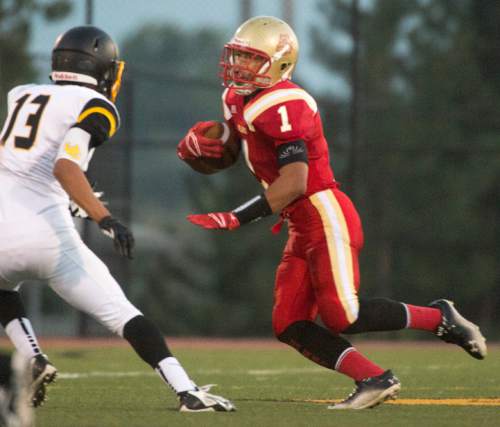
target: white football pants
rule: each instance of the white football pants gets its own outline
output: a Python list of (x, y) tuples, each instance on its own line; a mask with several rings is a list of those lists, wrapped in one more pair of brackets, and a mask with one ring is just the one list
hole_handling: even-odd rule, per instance
[(137, 308), (130, 303), (104, 263), (84, 244), (75, 228), (68, 228), (56, 230), (41, 216), (34, 216), (29, 220), (4, 222), (0, 222), (0, 290), (14, 290), (25, 280), (44, 280), (62, 298), (72, 306), (92, 316), (111, 331), (122, 336), (124, 325), (132, 318), (142, 314)]

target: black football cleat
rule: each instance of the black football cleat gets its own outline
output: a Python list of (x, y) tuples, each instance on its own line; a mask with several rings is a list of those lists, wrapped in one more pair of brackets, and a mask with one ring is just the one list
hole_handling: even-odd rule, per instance
[(379, 376), (369, 378), (355, 382), (356, 386), (355, 390), (344, 400), (334, 405), (328, 406), (328, 409), (338, 410), (351, 409), (363, 409), (372, 408), (380, 404), (389, 399), (396, 399), (401, 386), (399, 380), (389, 369)]
[(440, 299), (430, 303), (429, 306), (440, 310), (442, 314), (442, 320), (435, 333), (439, 338), (448, 343), (452, 343), (460, 346), (473, 357), (480, 360), (485, 358), (487, 354), (486, 338), (481, 333), (478, 326), (464, 318), (456, 309), (453, 302), (445, 299)]
[(230, 401), (220, 396), (208, 393), (210, 386), (202, 386), (190, 391), (186, 391), (178, 394), (180, 404), (179, 409), (180, 412), (232, 412), (236, 410), (234, 404)]
[(39, 354), (31, 359), (30, 363), (32, 372), (31, 394), (30, 399), (32, 406), (37, 407), (41, 406), (46, 400), (47, 385), (55, 382), (57, 374), (57, 370), (54, 365), (52, 365), (45, 355)]

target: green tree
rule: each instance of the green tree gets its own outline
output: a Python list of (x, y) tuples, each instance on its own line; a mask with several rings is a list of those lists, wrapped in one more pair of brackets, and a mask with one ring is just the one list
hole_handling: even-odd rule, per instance
[[(13, 87), (19, 84), (23, 84), (32, 80), (36, 77), (36, 71), (33, 66), (28, 51), (28, 46), (31, 35), (31, 29), (33, 17), (40, 14), (45, 20), (50, 21), (60, 19), (67, 15), (71, 9), (71, 3), (67, 0), (38, 1), (32, 0), (23, 0), (7, 1), (1, 0), (0, 5), (0, 95), (3, 100), (7, 92)], [(0, 108), (1, 117), (5, 114), (5, 103), (3, 101)]]
[[(392, 2), (378, 0), (361, 11), (360, 64), (361, 110), (360, 117), (360, 163), (358, 174), (357, 204), (364, 220), (367, 242), (362, 261), (363, 287), (366, 293), (380, 293), (423, 304), (435, 296), (455, 298), (468, 315), (485, 325), (492, 325), (493, 313), (499, 306), (494, 288), (498, 283), (498, 203), (493, 203), (494, 194), (498, 195), (498, 175), (500, 156), (498, 147), (499, 119), (498, 74), (490, 67), (498, 50), (497, 28), (492, 23), (498, 15), (498, 6), (491, 2), (437, 0), (430, 2), (411, 0)], [(339, 0), (319, 4), (325, 13), (325, 28), (315, 33), (318, 56), (327, 67), (349, 80), (352, 39), (349, 25), (351, 1)], [(332, 44), (332, 31), (343, 34), (346, 43)], [(336, 128), (347, 126), (347, 122), (340, 122)], [(482, 17), (489, 15), (484, 27)], [(479, 313), (477, 307), (489, 307)], [(338, 144), (347, 146), (345, 139)]]

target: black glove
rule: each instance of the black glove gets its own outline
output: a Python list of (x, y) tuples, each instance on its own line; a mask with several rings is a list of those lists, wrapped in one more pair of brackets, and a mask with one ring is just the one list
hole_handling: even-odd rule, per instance
[(132, 259), (132, 252), (134, 245), (134, 238), (131, 232), (127, 227), (122, 224), (116, 219), (110, 216), (107, 216), (101, 220), (98, 224), (104, 234), (113, 239), (115, 248), (121, 255)]

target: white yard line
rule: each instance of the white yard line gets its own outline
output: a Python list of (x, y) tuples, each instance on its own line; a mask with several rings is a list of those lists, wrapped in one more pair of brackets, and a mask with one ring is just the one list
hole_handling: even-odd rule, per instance
[[(220, 369), (201, 369), (191, 371), (195, 374), (210, 375), (208, 374), (227, 375), (233, 375), (237, 374), (241, 375), (258, 376), (294, 375), (307, 373), (308, 374), (324, 373), (327, 371), (323, 368), (318, 368), (312, 367), (310, 368), (269, 369), (232, 370)], [(156, 376), (156, 372), (138, 371), (126, 371), (122, 372), (118, 371), (90, 371), (88, 372), (62, 372), (58, 373), (58, 379), (70, 380), (74, 379), (104, 377), (111, 378), (127, 377)]]

